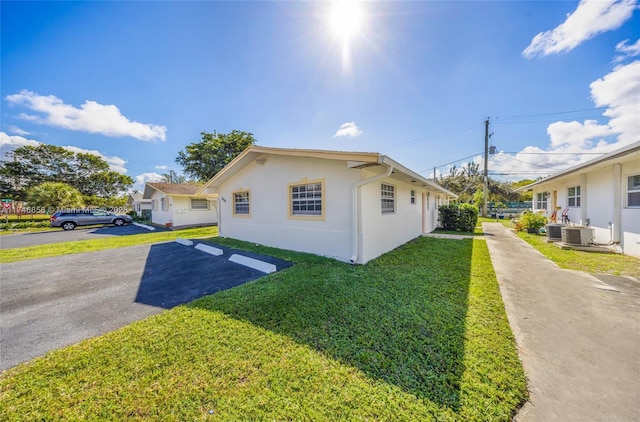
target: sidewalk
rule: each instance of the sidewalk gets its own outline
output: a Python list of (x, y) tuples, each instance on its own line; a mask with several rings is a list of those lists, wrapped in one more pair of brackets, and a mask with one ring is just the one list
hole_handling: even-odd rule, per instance
[(589, 274), (561, 269), (499, 223), (483, 223), (483, 227), (509, 320), (517, 342), (519, 353), (527, 376), (530, 399), (514, 418), (515, 422), (534, 421), (640, 421), (640, 304), (630, 295), (617, 291)]

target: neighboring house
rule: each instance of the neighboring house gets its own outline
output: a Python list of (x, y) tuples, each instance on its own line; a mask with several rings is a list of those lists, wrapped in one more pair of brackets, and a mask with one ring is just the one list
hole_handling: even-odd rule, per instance
[(126, 204), (131, 207), (133, 211), (135, 211), (138, 216), (141, 217), (143, 213), (143, 210), (151, 210), (151, 199), (144, 199), (142, 193), (131, 193), (128, 197)]
[(617, 243), (625, 254), (640, 257), (640, 141), (635, 143), (518, 189), (517, 191), (533, 190), (533, 212), (540, 211), (550, 218), (555, 214), (557, 222), (562, 222), (563, 213), (571, 224), (581, 225), (594, 228), (596, 243)]
[(214, 225), (217, 221), (217, 213), (215, 201), (211, 199), (197, 194), (199, 187), (195, 185), (147, 182), (143, 194), (143, 199), (151, 201), (151, 207), (152, 223), (162, 225), (169, 225), (176, 227), (208, 225)]
[(383, 155), (376, 153), (366, 153), (273, 148), (251, 146), (244, 151), (199, 190), (197, 194), (218, 199), (218, 225), (220, 235), (280, 248), (317, 254), (348, 262), (362, 264), (415, 238), (436, 229), (438, 214), (437, 207), (456, 195)]

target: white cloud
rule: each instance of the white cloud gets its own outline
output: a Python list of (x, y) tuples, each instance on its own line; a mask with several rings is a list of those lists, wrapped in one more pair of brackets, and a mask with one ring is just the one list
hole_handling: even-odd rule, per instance
[(135, 181), (134, 185), (132, 186), (132, 190), (137, 190), (143, 193), (144, 187), (146, 182), (156, 182), (162, 180), (162, 175), (154, 172), (149, 173), (143, 173), (134, 177)]
[(152, 124), (145, 124), (130, 120), (121, 114), (120, 110), (114, 105), (103, 105), (93, 101), (86, 101), (78, 108), (69, 105), (53, 95), (43, 96), (27, 90), (23, 90), (17, 94), (5, 96), (6, 100), (13, 105), (21, 105), (42, 114), (38, 115), (23, 113), (17, 116), (24, 120), (71, 130), (93, 133), (116, 137), (129, 136), (143, 141), (166, 140), (166, 127)]
[(97, 156), (101, 158), (108, 163), (111, 170), (122, 174), (126, 174), (127, 170), (124, 166), (127, 162), (125, 160), (119, 157), (115, 156), (107, 156), (103, 154), (96, 150), (89, 150), (80, 148), (73, 146), (62, 146), (66, 149), (75, 153), (82, 153), (91, 154)]
[(618, 28), (632, 16), (634, 10), (638, 7), (635, 0), (581, 0), (575, 11), (567, 15), (567, 19), (561, 24), (552, 30), (540, 33), (535, 36), (530, 44), (523, 52), (523, 57), (530, 58), (540, 55), (544, 56), (571, 50), (587, 40), (600, 33), (610, 31)]
[(347, 136), (354, 137), (358, 136), (362, 134), (362, 132), (353, 121), (351, 122), (347, 122), (341, 125), (338, 131), (334, 134), (333, 138)]
[(615, 57), (614, 62), (621, 62), (627, 58), (634, 57), (640, 55), (640, 38), (635, 43), (630, 45), (628, 44), (629, 40), (627, 39), (622, 41), (617, 44), (615, 48), (617, 52), (622, 54)]
[(5, 160), (11, 159), (11, 152), (16, 149), (20, 147), (28, 145), (35, 146), (39, 145), (40, 142), (33, 140), (27, 139), (21, 136), (14, 135), (10, 135), (5, 132), (0, 132), (0, 161)]
[(165, 171), (169, 169), (170, 168), (166, 165), (156, 165), (155, 168), (156, 169)]
[(31, 133), (24, 130), (14, 125), (10, 125), (7, 130), (12, 133), (16, 135), (30, 135)]
[[(7, 159), (7, 153), (23, 146), (36, 146), (42, 143), (38, 141), (29, 139), (19, 136), (11, 136), (4, 132), (0, 132), (0, 159)], [(123, 174), (127, 172), (125, 167), (126, 161), (120, 157), (114, 156), (107, 156), (96, 150), (88, 150), (72, 146), (62, 146), (66, 149), (75, 153), (87, 153), (95, 155), (103, 159), (109, 164), (111, 170)]]
[(640, 140), (640, 77), (640, 61), (637, 60), (629, 64), (617, 66), (608, 74), (590, 84), (591, 97), (596, 107), (606, 107), (603, 116), (609, 120), (604, 124), (595, 120), (575, 121), (560, 121), (550, 124), (547, 129), (550, 140), (549, 147), (545, 150), (535, 147), (526, 147), (516, 155), (498, 154), (493, 157), (490, 166), (492, 172), (507, 173), (519, 173), (523, 177), (537, 177), (555, 173), (560, 169), (565, 169), (596, 157), (595, 153), (605, 153)]

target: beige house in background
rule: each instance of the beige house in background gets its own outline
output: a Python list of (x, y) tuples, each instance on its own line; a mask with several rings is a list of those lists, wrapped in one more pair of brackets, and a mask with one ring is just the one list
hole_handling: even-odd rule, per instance
[(438, 206), (447, 202), (456, 195), (384, 155), (371, 153), (274, 148), (250, 146), (196, 192), (198, 196), (215, 199), (218, 205), (218, 225), (220, 235), (280, 248), (316, 254), (334, 258), (341, 261), (362, 264), (436, 228), (438, 217)]
[(141, 217), (144, 210), (151, 210), (151, 199), (144, 199), (142, 193), (130, 193), (127, 200), (126, 204), (131, 207), (134, 212)]
[(195, 185), (152, 182), (147, 182), (143, 194), (143, 199), (150, 201), (152, 220), (152, 224), (165, 225), (169, 224), (175, 227), (180, 227), (213, 225), (217, 223), (217, 213), (215, 200), (196, 194), (200, 187)]

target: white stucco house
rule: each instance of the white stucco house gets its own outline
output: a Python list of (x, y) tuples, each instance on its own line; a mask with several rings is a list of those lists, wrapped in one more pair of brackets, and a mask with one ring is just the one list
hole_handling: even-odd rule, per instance
[(617, 244), (625, 254), (640, 257), (640, 141), (639, 141), (521, 188), (517, 191), (533, 190), (533, 212), (541, 211), (550, 219), (556, 210), (556, 218), (560, 223), (563, 213), (568, 217), (569, 223), (594, 228), (595, 242), (604, 244), (609, 243)]
[(151, 199), (143, 199), (143, 194), (137, 192), (135, 193), (130, 193), (127, 199), (127, 205), (131, 207), (134, 212), (139, 216), (142, 216), (144, 210), (151, 210)]
[(362, 264), (411, 240), (436, 228), (438, 215), (438, 206), (457, 196), (384, 155), (371, 153), (272, 148), (251, 145), (199, 190), (198, 195), (214, 198), (218, 201), (218, 225), (220, 235), (280, 248), (316, 254), (334, 258), (341, 261)]
[(151, 207), (152, 224), (165, 225), (169, 224), (174, 227), (203, 226), (217, 224), (217, 219), (216, 200), (196, 194), (200, 187), (195, 185), (166, 183), (146, 182), (143, 195), (143, 199), (150, 201)]

